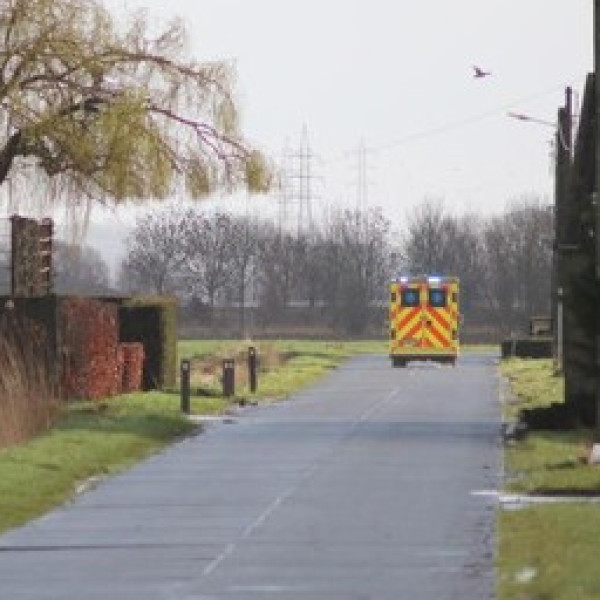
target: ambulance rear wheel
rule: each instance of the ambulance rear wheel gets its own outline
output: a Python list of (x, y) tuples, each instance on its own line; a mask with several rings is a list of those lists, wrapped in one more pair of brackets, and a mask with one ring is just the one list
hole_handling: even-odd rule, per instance
[(395, 357), (392, 359), (392, 363), (393, 367), (405, 367), (407, 363), (406, 359)]

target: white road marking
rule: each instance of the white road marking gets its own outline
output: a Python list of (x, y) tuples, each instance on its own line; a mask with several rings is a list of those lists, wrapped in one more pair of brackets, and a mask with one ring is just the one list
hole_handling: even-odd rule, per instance
[[(236, 541), (229, 543), (221, 553), (204, 568), (203, 573), (205, 577), (214, 572), (225, 559), (234, 553), (240, 543), (246, 539), (256, 531), (280, 506), (298, 490), (301, 484), (312, 476), (321, 466), (322, 460), (318, 460), (312, 465), (307, 470), (300, 478), (297, 483), (287, 489), (274, 499), (259, 516), (246, 527)], [(400, 389), (395, 389), (381, 400), (377, 401), (366, 410), (359, 418), (352, 429), (368, 420), (373, 414), (396, 396)]]
[(495, 490), (472, 490), (470, 496), (490, 498), (497, 500), (502, 508), (516, 509), (535, 504), (579, 503), (600, 503), (600, 495), (591, 496), (583, 495), (546, 495), (510, 494)]
[(236, 545), (237, 544), (231, 543), (225, 547), (224, 551), (220, 554), (204, 568), (203, 573), (204, 576), (207, 576), (214, 572), (219, 565), (229, 556), (235, 551)]

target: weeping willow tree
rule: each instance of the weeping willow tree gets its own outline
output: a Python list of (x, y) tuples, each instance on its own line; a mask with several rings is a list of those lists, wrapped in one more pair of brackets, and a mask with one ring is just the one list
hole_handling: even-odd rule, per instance
[(233, 93), (232, 66), (223, 62), (201, 63), (188, 58), (185, 47), (186, 37), (182, 21), (176, 19), (151, 37), (144, 13), (137, 13), (126, 27), (117, 26), (109, 12), (96, 0), (0, 0), (0, 186), (25, 181), (48, 198), (78, 205), (83, 201), (118, 204), (127, 199), (159, 199), (181, 193), (197, 199), (223, 188), (245, 187), (254, 192), (267, 191), (270, 182), (269, 171), (261, 154), (246, 143), (241, 133)]

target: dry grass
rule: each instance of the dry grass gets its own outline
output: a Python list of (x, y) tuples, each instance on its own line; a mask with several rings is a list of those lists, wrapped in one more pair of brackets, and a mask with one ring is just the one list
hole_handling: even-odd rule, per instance
[[(213, 390), (216, 392), (221, 390), (222, 365), (223, 359), (233, 359), (235, 363), (235, 386), (236, 390), (246, 389), (249, 385), (249, 373), (247, 364), (249, 343), (234, 343), (224, 344), (213, 353), (208, 355), (198, 354), (191, 357), (191, 385), (193, 389)], [(264, 372), (271, 371), (278, 368), (287, 360), (287, 356), (278, 351), (272, 343), (261, 343), (259, 350), (259, 371)]]
[(27, 440), (36, 434), (49, 428), (58, 410), (57, 396), (53, 392), (53, 387), (48, 354), (44, 331), (31, 322), (9, 315), (3, 315), (0, 319), (0, 447), (6, 447)]

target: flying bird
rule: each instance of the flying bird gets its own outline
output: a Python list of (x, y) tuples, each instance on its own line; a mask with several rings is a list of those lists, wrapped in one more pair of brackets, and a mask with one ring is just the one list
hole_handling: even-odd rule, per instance
[(485, 71), (479, 67), (477, 66), (473, 66), (474, 72), (474, 78), (478, 79), (479, 78), (484, 78), (492, 74), (488, 71)]

